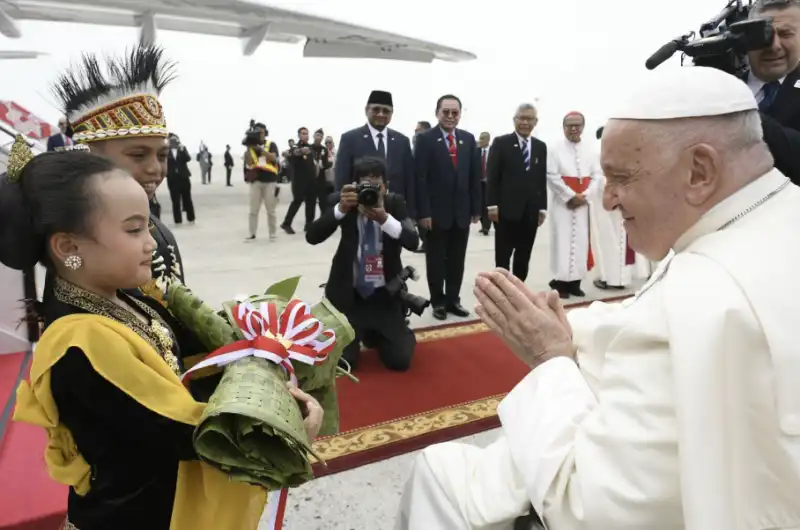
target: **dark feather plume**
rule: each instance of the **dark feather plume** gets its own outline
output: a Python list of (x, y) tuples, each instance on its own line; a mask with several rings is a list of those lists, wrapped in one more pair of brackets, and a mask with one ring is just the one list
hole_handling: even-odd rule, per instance
[(60, 101), (65, 115), (70, 113), (110, 92), (113, 87), (104, 75), (96, 56), (92, 54), (83, 54), (80, 63), (73, 66), (58, 78), (53, 87), (54, 94)]
[(155, 46), (136, 46), (125, 57), (109, 61), (109, 73), (115, 87), (125, 90), (134, 90), (150, 83), (159, 94), (175, 77), (175, 62), (164, 60), (162, 48)]
[(67, 115), (106, 96), (113, 91), (133, 91), (149, 85), (158, 93), (175, 78), (175, 62), (164, 60), (162, 48), (150, 45), (140, 45), (135, 47), (124, 56), (107, 58), (105, 73), (100, 66), (100, 62), (95, 54), (84, 54), (80, 62), (72, 67), (57, 80), (53, 88), (54, 95), (58, 98), (64, 111)]

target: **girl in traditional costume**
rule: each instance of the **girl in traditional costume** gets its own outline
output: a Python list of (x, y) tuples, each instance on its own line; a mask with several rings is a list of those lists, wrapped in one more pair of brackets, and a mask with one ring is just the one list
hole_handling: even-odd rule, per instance
[[(38, 308), (46, 326), (34, 354), (29, 380), (20, 385), (15, 418), (47, 429), (46, 463), (52, 478), (70, 486), (67, 529), (90, 530), (256, 530), (267, 493), (261, 488), (231, 481), (225, 474), (198, 461), (192, 443), (193, 431), (205, 407), (182, 385), (181, 345), (171, 330), (174, 320), (159, 303), (132, 290), (151, 279), (151, 260), (156, 243), (148, 230), (149, 207), (147, 197), (135, 180), (108, 160), (85, 152), (49, 153), (33, 158), (21, 136), (13, 148), (7, 176), (0, 177), (0, 262), (15, 269), (26, 269), (40, 263), (48, 267), (51, 297)], [(319, 427), (320, 414), (310, 414), (306, 426), (312, 439)], [(306, 404), (306, 413), (318, 404), (294, 388), (291, 393)]]

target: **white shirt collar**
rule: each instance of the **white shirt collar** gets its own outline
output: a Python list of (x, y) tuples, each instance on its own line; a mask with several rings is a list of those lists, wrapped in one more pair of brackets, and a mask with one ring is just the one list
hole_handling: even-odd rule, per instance
[(517, 132), (515, 132), (516, 136), (517, 136), (520, 143), (521, 144), (529, 143), (531, 138), (531, 136), (529, 136), (526, 138), (521, 135)]
[(384, 140), (386, 140), (388, 135), (387, 134), (388, 128), (384, 128), (384, 130), (380, 131), (375, 128), (370, 124), (368, 123), (367, 125), (373, 140), (377, 141), (378, 138), (377, 135), (382, 132)]
[(680, 237), (674, 246), (676, 252), (684, 251), (694, 241), (719, 229), (737, 216), (750, 209), (767, 195), (777, 189), (789, 180), (778, 169), (772, 169), (767, 173), (726, 198), (707, 212), (688, 230)]
[[(766, 82), (760, 79), (751, 72), (748, 76), (747, 83), (753, 93), (754, 94), (758, 94), (762, 89)], [(778, 81), (781, 86), (782, 85), (787, 76), (783, 76)]]

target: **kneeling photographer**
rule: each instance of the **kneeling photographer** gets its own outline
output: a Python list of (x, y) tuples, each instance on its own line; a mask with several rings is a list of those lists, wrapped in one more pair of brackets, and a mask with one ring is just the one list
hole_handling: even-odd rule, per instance
[(357, 339), (346, 348), (343, 357), (354, 370), (357, 366), (361, 340), (369, 347), (375, 347), (384, 365), (390, 370), (403, 371), (409, 368), (417, 340), (405, 321), (407, 310), (422, 313), (428, 302), (409, 294), (405, 287), (405, 280), (413, 274), (413, 268), (403, 269), (400, 256), (402, 246), (409, 250), (416, 249), (419, 242), (417, 233), (407, 213), (406, 202), (402, 196), (386, 192), (386, 165), (382, 158), (367, 157), (356, 160), (354, 167), (354, 184), (345, 185), (339, 193), (331, 196), (338, 204), (311, 223), (306, 234), (307, 241), (314, 246), (325, 241), (341, 227), (341, 238), (332, 265), (325, 291), (326, 296), (340, 312), (346, 315), (356, 332)]

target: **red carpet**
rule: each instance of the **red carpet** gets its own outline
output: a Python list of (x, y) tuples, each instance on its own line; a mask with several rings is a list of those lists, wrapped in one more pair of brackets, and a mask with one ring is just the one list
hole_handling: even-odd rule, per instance
[[(341, 377), (338, 382), (342, 433), (315, 441), (315, 450), (327, 465), (315, 464), (315, 476), (324, 476), (388, 458), (441, 442), (487, 430), (499, 426), (495, 408), (502, 399), (528, 372), (528, 368), (511, 353), (500, 340), (478, 321), (417, 330), (418, 343), (411, 369), (404, 373), (389, 372), (381, 364), (376, 353), (371, 351), (363, 352), (357, 372), (359, 383)], [(619, 300), (627, 295), (608, 300)], [(572, 308), (586, 304), (574, 304)]]
[[(65, 517), (67, 502), (67, 488), (53, 481), (47, 473), (43, 458), (46, 436), (44, 431), (40, 428), (20, 423), (10, 422), (0, 443), (0, 530), (58, 530)], [(0, 410), (9, 396), (16, 380), (23, 354), (0, 355)]]

